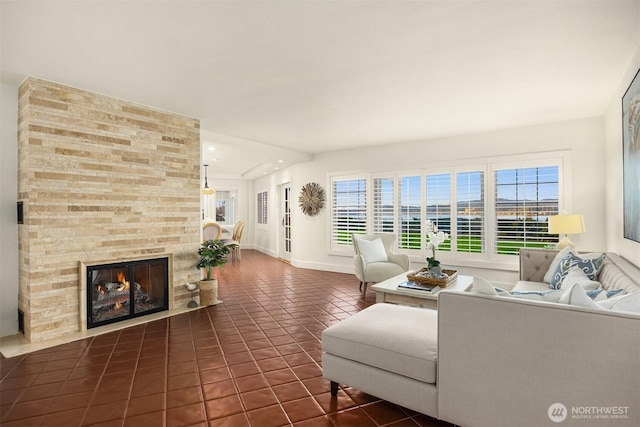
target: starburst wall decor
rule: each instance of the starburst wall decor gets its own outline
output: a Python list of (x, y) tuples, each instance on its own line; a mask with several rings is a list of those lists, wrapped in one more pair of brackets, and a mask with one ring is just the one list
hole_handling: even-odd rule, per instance
[(303, 186), (298, 199), (299, 205), (305, 215), (316, 216), (324, 206), (325, 200), (325, 192), (319, 184), (315, 183), (308, 183)]

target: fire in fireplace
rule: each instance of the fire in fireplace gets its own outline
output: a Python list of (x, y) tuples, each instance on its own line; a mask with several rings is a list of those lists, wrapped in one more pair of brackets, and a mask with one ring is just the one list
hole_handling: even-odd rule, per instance
[(168, 309), (168, 258), (153, 259), (98, 265), (87, 266), (87, 328), (91, 328)]

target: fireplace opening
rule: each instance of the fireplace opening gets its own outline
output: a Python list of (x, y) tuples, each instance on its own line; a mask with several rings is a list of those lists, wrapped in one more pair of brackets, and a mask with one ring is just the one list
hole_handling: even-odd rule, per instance
[(169, 309), (168, 308), (168, 258), (154, 259), (87, 266), (87, 328), (91, 328)]

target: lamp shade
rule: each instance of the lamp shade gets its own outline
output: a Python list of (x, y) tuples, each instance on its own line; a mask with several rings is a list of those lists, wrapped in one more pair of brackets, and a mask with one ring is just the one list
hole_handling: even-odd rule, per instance
[(570, 215), (557, 215), (549, 217), (548, 230), (550, 234), (580, 234), (585, 232), (584, 218), (582, 214), (572, 214)]
[(204, 186), (201, 192), (205, 195), (211, 195), (215, 193), (215, 190), (208, 185), (208, 169), (207, 171), (208, 164), (204, 164), (205, 170), (205, 179)]

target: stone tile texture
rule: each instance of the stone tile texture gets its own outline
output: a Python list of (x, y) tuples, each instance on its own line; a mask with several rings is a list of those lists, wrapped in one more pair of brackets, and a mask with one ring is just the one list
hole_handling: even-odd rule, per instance
[(25, 336), (33, 343), (80, 330), (79, 262), (96, 263), (155, 257), (159, 254), (173, 254), (173, 269), (170, 273), (170, 305), (186, 303), (189, 296), (183, 285), (188, 281), (197, 281), (200, 273), (194, 268), (200, 239), (200, 141), (198, 120), (134, 104), (130, 102), (30, 77), (23, 82), (19, 90), (18, 137), (19, 141), (18, 200), (24, 201), (24, 224), (19, 226), (19, 307), (25, 314)]

